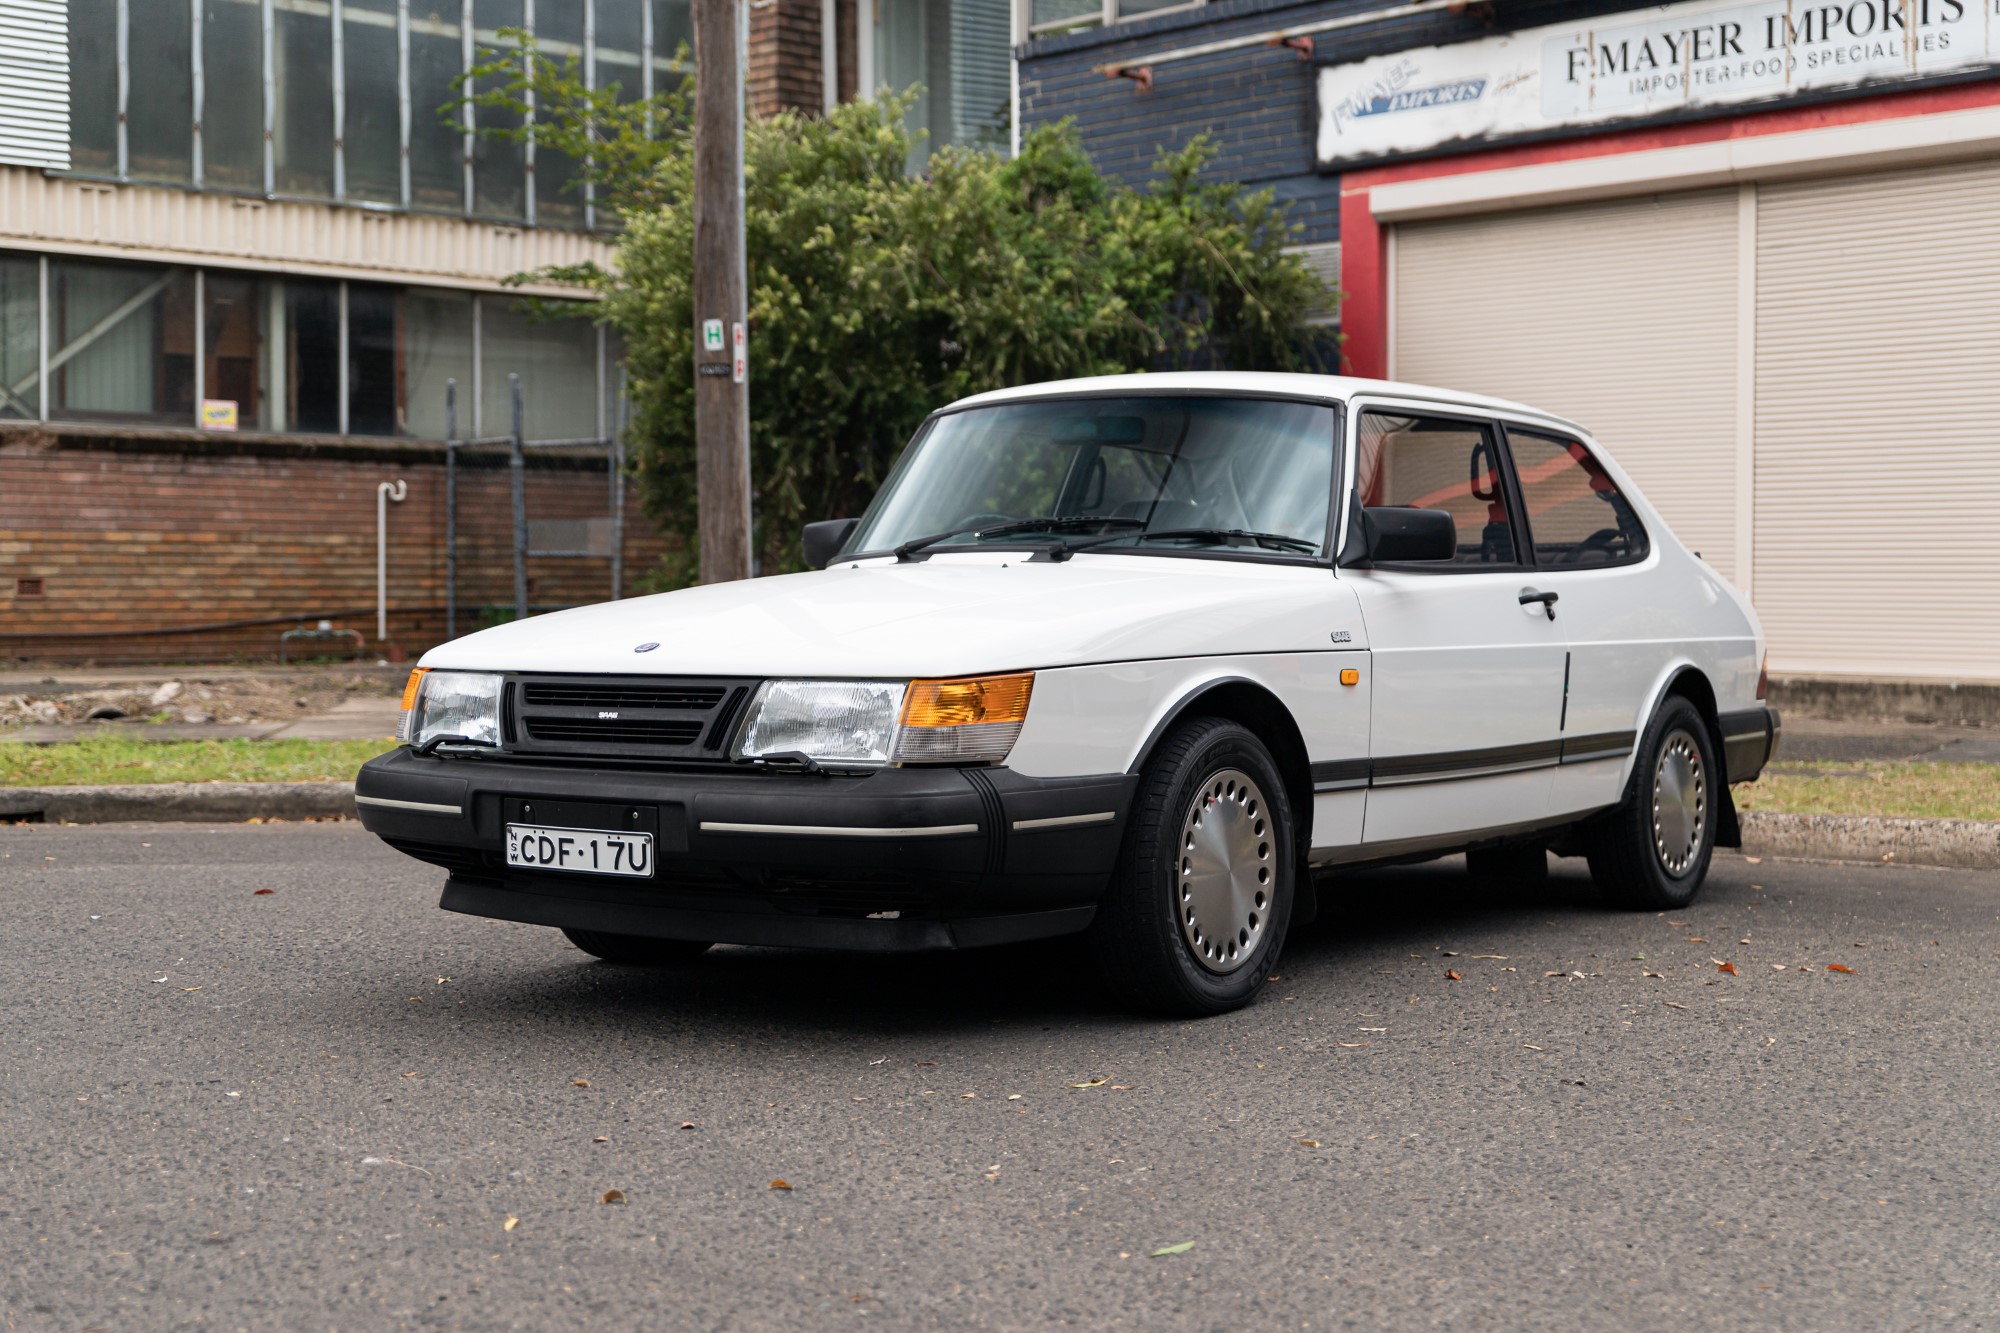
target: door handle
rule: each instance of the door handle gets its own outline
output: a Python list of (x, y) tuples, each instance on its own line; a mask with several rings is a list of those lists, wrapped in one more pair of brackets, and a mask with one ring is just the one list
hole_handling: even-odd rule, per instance
[(1552, 591), (1539, 591), (1532, 588), (1526, 588), (1521, 591), (1518, 598), (1518, 603), (1523, 606), (1535, 603), (1540, 603), (1551, 621), (1555, 619), (1555, 604), (1559, 599), (1559, 593)]

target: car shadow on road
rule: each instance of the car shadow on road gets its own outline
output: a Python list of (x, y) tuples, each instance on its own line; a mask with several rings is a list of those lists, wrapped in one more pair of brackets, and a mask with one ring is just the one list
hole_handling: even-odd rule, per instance
[[(635, 1032), (652, 1031), (684, 1040), (691, 1024), (710, 1023), (739, 1035), (746, 1027), (878, 1036), (980, 1031), (995, 1023), (1034, 1022), (1047, 1025), (1155, 1024), (1161, 1020), (1123, 1013), (1098, 984), (1088, 949), (1078, 937), (950, 954), (880, 955), (737, 947), (719, 948), (690, 966), (651, 969), (611, 965), (577, 956), (576, 962), (525, 969), (505, 992), (482, 1001), (488, 1017), (506, 1024), (536, 1024), (557, 1013), (568, 1023), (589, 1009)], [(1564, 955), (1568, 920), (1603, 913), (1581, 862), (1559, 862), (1546, 882), (1525, 885), (1471, 879), (1457, 857), (1422, 865), (1361, 872), (1335, 879), (1318, 922), (1294, 932), (1283, 957), (1284, 990), (1309, 999), (1315, 989), (1333, 990), (1386, 959), (1402, 962), (1412, 948), (1533, 933), (1548, 938), (1550, 958)]]

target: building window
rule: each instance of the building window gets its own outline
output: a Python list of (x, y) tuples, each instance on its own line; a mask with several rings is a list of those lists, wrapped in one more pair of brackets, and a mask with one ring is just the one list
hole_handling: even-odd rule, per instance
[[(342, 65), (344, 80), (339, 137), (342, 148), (344, 198), (389, 204), (402, 204), (402, 133), (396, 5), (394, 0), (343, 0)], [(436, 119), (435, 106), (426, 113)]]
[(191, 9), (188, 0), (128, 0), (128, 41), (144, 58), (129, 60), (126, 126), (128, 143), (127, 177), (134, 180), (181, 184), (192, 180), (193, 118)]
[(413, 208), (459, 213), (466, 209), (464, 136), (455, 126), (459, 94), (454, 83), (465, 67), (457, 0), (446, 7), (413, 4), (409, 20), (411, 128), (410, 157)]
[[(535, 221), (559, 226), (578, 227), (584, 224), (585, 200), (580, 164), (569, 156), (537, 145), (534, 162), (535, 192)], [(544, 57), (561, 65), (573, 60), (576, 74), (581, 79), (592, 62), (587, 59), (585, 5), (578, 3), (562, 4), (544, 3), (537, 5), (535, 16), (535, 37), (538, 48)]]
[(524, 436), (530, 439), (580, 439), (598, 436), (596, 331), (577, 319), (534, 319), (506, 298), (482, 298), (481, 306), (480, 370), (483, 392), (481, 431), (488, 435), (506, 434), (512, 427), (508, 374), (519, 374), (524, 400)]
[(71, 169), (94, 175), (112, 176), (118, 172), (118, 81), (117, 0), (69, 0)]
[[(458, 439), (474, 436), (474, 297), (469, 293), (411, 290), (405, 298), (402, 381), (404, 388), (402, 433), (426, 439), (446, 439), (453, 424)], [(448, 383), (456, 381), (457, 422), (448, 422), (447, 405)]]
[(326, 198), (334, 195), (333, 63), (330, 7), (296, 0), (276, 7), (272, 40), (273, 78), (275, 94), (271, 140), (274, 154), (276, 192), (298, 196)]
[(265, 125), (261, 26), (259, 7), (236, 0), (205, 0), (201, 36), (205, 90), (201, 118), (202, 180), (205, 185), (226, 189), (261, 193), (265, 188)]
[(189, 269), (57, 259), (50, 261), (49, 359), (51, 416), (60, 418), (188, 424), (195, 413), (194, 280)]
[(1008, 0), (876, 0), (873, 83), (897, 93), (921, 85), (906, 122), (917, 139), (912, 148), (910, 170), (921, 171), (933, 152), (952, 145), (1002, 150), (1008, 145), (1011, 110)]
[(1192, 8), (1204, 4), (1207, 0), (1023, 0), (1028, 6), (1029, 30), (1033, 33), (1055, 32), (1081, 26), (1114, 24), (1173, 10)]
[[(526, 218), (526, 176), (523, 144), (481, 133), (473, 141), (473, 211), (482, 216), (514, 220)], [(475, 37), (480, 61), (518, 51), (518, 44), (497, 34), (502, 27), (520, 28), (525, 20), (522, 0), (475, 0)], [(481, 106), (476, 111), (478, 128), (488, 131), (521, 129), (521, 117)], [(496, 77), (481, 81), (476, 91), (485, 92), (504, 86), (504, 79)]]
[(0, 255), (0, 419), (34, 419), (39, 417), (39, 262), (33, 257)]

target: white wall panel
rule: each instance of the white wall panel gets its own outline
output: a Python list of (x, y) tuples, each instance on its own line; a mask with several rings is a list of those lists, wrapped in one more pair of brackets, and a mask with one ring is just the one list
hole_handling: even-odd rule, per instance
[(69, 70), (66, 5), (60, 0), (0, 0), (0, 162), (40, 168), (67, 169), (70, 165), (69, 136)]
[(2000, 162), (1988, 161), (1760, 188), (1758, 199), (1755, 586), (1776, 672), (2000, 679), (2000, 330)]

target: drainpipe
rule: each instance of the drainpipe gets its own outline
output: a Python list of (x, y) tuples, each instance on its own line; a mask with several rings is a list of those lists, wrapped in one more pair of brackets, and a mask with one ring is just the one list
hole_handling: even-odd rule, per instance
[(400, 503), (406, 499), (408, 484), (401, 478), (391, 481), (384, 481), (377, 485), (377, 641), (381, 642), (387, 639), (387, 555), (386, 538), (387, 504), (392, 501)]

